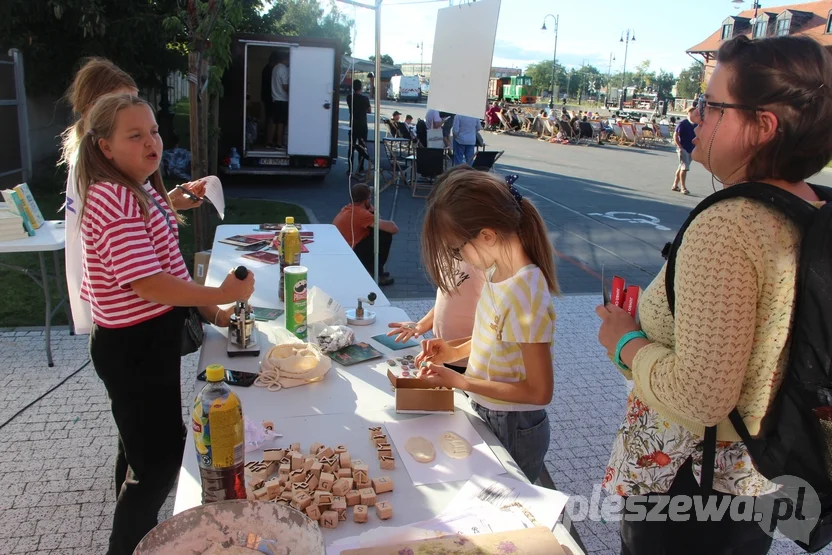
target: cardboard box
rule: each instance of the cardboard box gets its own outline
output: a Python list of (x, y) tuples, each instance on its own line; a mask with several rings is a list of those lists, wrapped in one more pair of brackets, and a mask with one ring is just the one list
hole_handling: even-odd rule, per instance
[(211, 250), (206, 250), (194, 254), (194, 269), (192, 278), (196, 282), (202, 285), (204, 285), (207, 276), (211, 254)]
[[(396, 413), (434, 413), (439, 412), (454, 413), (454, 391), (450, 389), (434, 389), (426, 386), (424, 381), (414, 378), (403, 378), (391, 368), (388, 371), (388, 377), (395, 390)], [(397, 366), (395, 370), (402, 372)]]

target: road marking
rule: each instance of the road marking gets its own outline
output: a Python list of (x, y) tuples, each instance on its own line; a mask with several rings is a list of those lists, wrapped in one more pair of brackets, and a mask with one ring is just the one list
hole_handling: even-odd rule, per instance
[(656, 230), (665, 231), (670, 231), (670, 228), (660, 224), (660, 219), (653, 216), (639, 213), (611, 211), (613, 212), (599, 213), (589, 213), (588, 216), (598, 216), (617, 221), (626, 222), (634, 224), (644, 224), (653, 226)]

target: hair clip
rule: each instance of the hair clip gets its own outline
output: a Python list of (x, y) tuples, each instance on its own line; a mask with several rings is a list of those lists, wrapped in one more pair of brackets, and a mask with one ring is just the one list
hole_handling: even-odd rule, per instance
[(519, 179), (519, 175), (515, 174), (505, 175), (505, 180), (507, 184), (507, 185), (511, 186)]
[(513, 185), (509, 185), (509, 192), (511, 193), (515, 200), (519, 207), (523, 199), (523, 197), (521, 194)]

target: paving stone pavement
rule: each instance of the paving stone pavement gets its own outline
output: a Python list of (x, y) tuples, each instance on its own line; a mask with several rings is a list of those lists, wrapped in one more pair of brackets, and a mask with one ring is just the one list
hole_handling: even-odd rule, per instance
[[(42, 330), (0, 331), (0, 492), (0, 555), (15, 553), (94, 555), (105, 553), (115, 501), (112, 471), (115, 456), (116, 432), (102, 385), (89, 364), (70, 377), (87, 359), (87, 336), (70, 336), (65, 329), (52, 333), (56, 367), (46, 368)], [(599, 489), (611, 444), (622, 417), (629, 386), (596, 342), (598, 326), (593, 310), (599, 300), (593, 295), (563, 296), (554, 302), (558, 316), (556, 337), (555, 392), (549, 411), (552, 431), (546, 466), (559, 490), (589, 498)], [(574, 524), (589, 554), (611, 554), (619, 552), (617, 524), (590, 520)], [(197, 353), (182, 359), (183, 416), (187, 416), (197, 368)], [(433, 299), (391, 301), (416, 320), (430, 309)], [(786, 540), (775, 542), (771, 554), (803, 553), (793, 544)], [(160, 511), (160, 518), (168, 518), (173, 512), (173, 494)], [(65, 379), (62, 385), (38, 401), (39, 396)], [(37, 401), (8, 423), (4, 423), (27, 404)]]

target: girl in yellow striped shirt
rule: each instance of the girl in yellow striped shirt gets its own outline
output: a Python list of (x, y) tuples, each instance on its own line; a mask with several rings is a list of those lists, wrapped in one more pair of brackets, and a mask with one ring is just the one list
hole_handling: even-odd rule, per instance
[[(453, 293), (456, 285), (447, 278), (456, 261), (462, 260), (486, 272), (486, 282), (477, 306), (473, 334), (470, 338), (447, 342), (440, 339), (424, 340), (417, 361), (421, 368), (420, 376), (432, 385), (457, 388), (468, 392), (474, 409), (489, 426), (532, 483), (538, 478), (549, 443), (550, 428), (546, 409), (553, 395), (553, 355), (555, 315), (551, 296), (558, 293), (552, 249), (545, 225), (537, 209), (511, 185), (494, 174), (467, 169), (455, 169), (444, 176), (428, 204), (422, 236), (423, 257), (431, 277), (444, 292)], [(467, 372), (460, 375), (442, 365), (465, 357), (469, 359)]]

